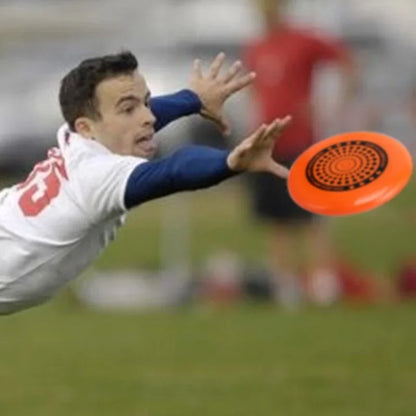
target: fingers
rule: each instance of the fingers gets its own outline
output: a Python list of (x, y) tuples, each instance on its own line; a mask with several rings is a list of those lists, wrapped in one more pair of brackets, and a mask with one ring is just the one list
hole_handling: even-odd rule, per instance
[(289, 114), (282, 119), (280, 119), (279, 126), (279, 131), (282, 131), (291, 123), (292, 119), (292, 118)]
[(201, 67), (201, 63), (199, 59), (194, 60), (193, 67), (193, 77), (200, 80), (205, 78), (212, 81), (218, 81), (222, 87), (222, 93), (226, 98), (251, 84), (257, 74), (252, 72), (239, 76), (239, 74), (243, 66), (241, 61), (235, 61), (230, 67), (223, 77), (219, 78), (219, 74), (225, 62), (226, 58), (225, 53), (221, 52), (214, 59), (209, 68), (207, 75), (204, 75)]
[(240, 72), (242, 68), (242, 64), (241, 61), (235, 61), (230, 67), (227, 72), (226, 74), (223, 78), (224, 83), (229, 83), (232, 79), (236, 77), (236, 75)]
[(282, 119), (276, 119), (270, 124), (269, 125), (263, 137), (262, 138), (263, 143), (267, 143), (268, 141), (273, 142), (274, 142), (280, 133), (289, 125), (291, 121), (291, 116), (287, 116)]
[(266, 124), (262, 124), (259, 128), (248, 137), (247, 142), (251, 145), (258, 143), (262, 138), (264, 135), (266, 131), (268, 126)]
[(251, 135), (249, 139), (250, 143), (258, 145), (261, 145), (265, 143), (271, 139), (269, 138), (274, 137), (274, 136), (277, 132), (277, 130), (279, 126), (279, 119), (275, 119), (271, 124), (267, 125), (268, 124), (263, 124)]
[(220, 71), (222, 66), (225, 62), (226, 56), (223, 52), (220, 52), (215, 58), (212, 63), (209, 69), (209, 77), (213, 79), (217, 77)]
[(263, 146), (271, 147), (273, 146), (279, 134), (284, 130), (291, 120), (291, 116), (287, 116), (282, 119), (275, 119), (272, 123), (268, 124), (263, 124), (253, 133), (248, 137), (247, 142), (252, 146), (258, 146), (265, 147)]
[(272, 123), (267, 126), (266, 130), (261, 138), (260, 142), (263, 143), (268, 143), (266, 142), (273, 140), (276, 135), (278, 131), (279, 127), (279, 123), (280, 121), (279, 119), (275, 119)]
[(251, 72), (249, 73), (244, 75), (234, 80), (231, 80), (228, 84), (226, 88), (226, 92), (227, 96), (228, 96), (246, 87), (252, 83), (256, 76), (256, 72)]
[(202, 79), (203, 75), (202, 73), (201, 62), (199, 59), (195, 59), (193, 63), (193, 76), (197, 78), (198, 79)]

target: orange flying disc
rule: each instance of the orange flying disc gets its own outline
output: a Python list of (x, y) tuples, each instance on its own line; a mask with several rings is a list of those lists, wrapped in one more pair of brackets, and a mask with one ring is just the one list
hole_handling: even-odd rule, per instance
[(387, 202), (397, 195), (406, 185), (412, 175), (412, 158), (406, 147), (397, 140), (384, 134), (364, 131), (365, 132), (350, 132), (330, 137), (315, 144), (309, 148), (299, 156), (291, 167), (288, 180), (288, 188), (290, 196), (298, 205), (307, 210), (322, 215), (346, 215), (359, 213), (373, 209)]

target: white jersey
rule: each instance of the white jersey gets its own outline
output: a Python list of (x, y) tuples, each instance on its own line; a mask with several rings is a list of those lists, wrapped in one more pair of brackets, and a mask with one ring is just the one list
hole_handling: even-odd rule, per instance
[(123, 223), (126, 210), (124, 203), (124, 197), (127, 181), (134, 168), (147, 160), (130, 156), (122, 156), (111, 153), (108, 149), (95, 141), (86, 139), (69, 131), (65, 124), (58, 131), (58, 147), (48, 151), (48, 159), (37, 164), (25, 182), (3, 190), (0, 194), (0, 313), (10, 313), (40, 303), (51, 296), (68, 281), (74, 278), (95, 259), (114, 237), (118, 227)]

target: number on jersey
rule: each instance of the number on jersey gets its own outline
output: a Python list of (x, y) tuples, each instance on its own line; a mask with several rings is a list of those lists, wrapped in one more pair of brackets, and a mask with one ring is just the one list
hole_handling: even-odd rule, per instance
[(59, 195), (62, 180), (68, 179), (67, 173), (65, 167), (64, 160), (60, 151), (57, 147), (48, 151), (48, 159), (37, 164), (29, 175), (25, 182), (18, 185), (18, 189), (25, 189), (20, 197), (18, 202), (22, 211), (25, 216), (38, 216), (51, 202), (55, 198)]

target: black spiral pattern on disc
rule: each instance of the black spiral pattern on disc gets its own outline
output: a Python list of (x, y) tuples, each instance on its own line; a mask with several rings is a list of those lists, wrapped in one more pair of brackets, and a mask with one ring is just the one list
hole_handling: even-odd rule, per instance
[(362, 187), (372, 182), (382, 174), (388, 163), (388, 156), (384, 149), (375, 143), (366, 141), (354, 140), (352, 141), (345, 141), (328, 146), (315, 155), (309, 162), (306, 168), (306, 175), (309, 182), (314, 186), (320, 189), (328, 191), (340, 192), (352, 190)]

